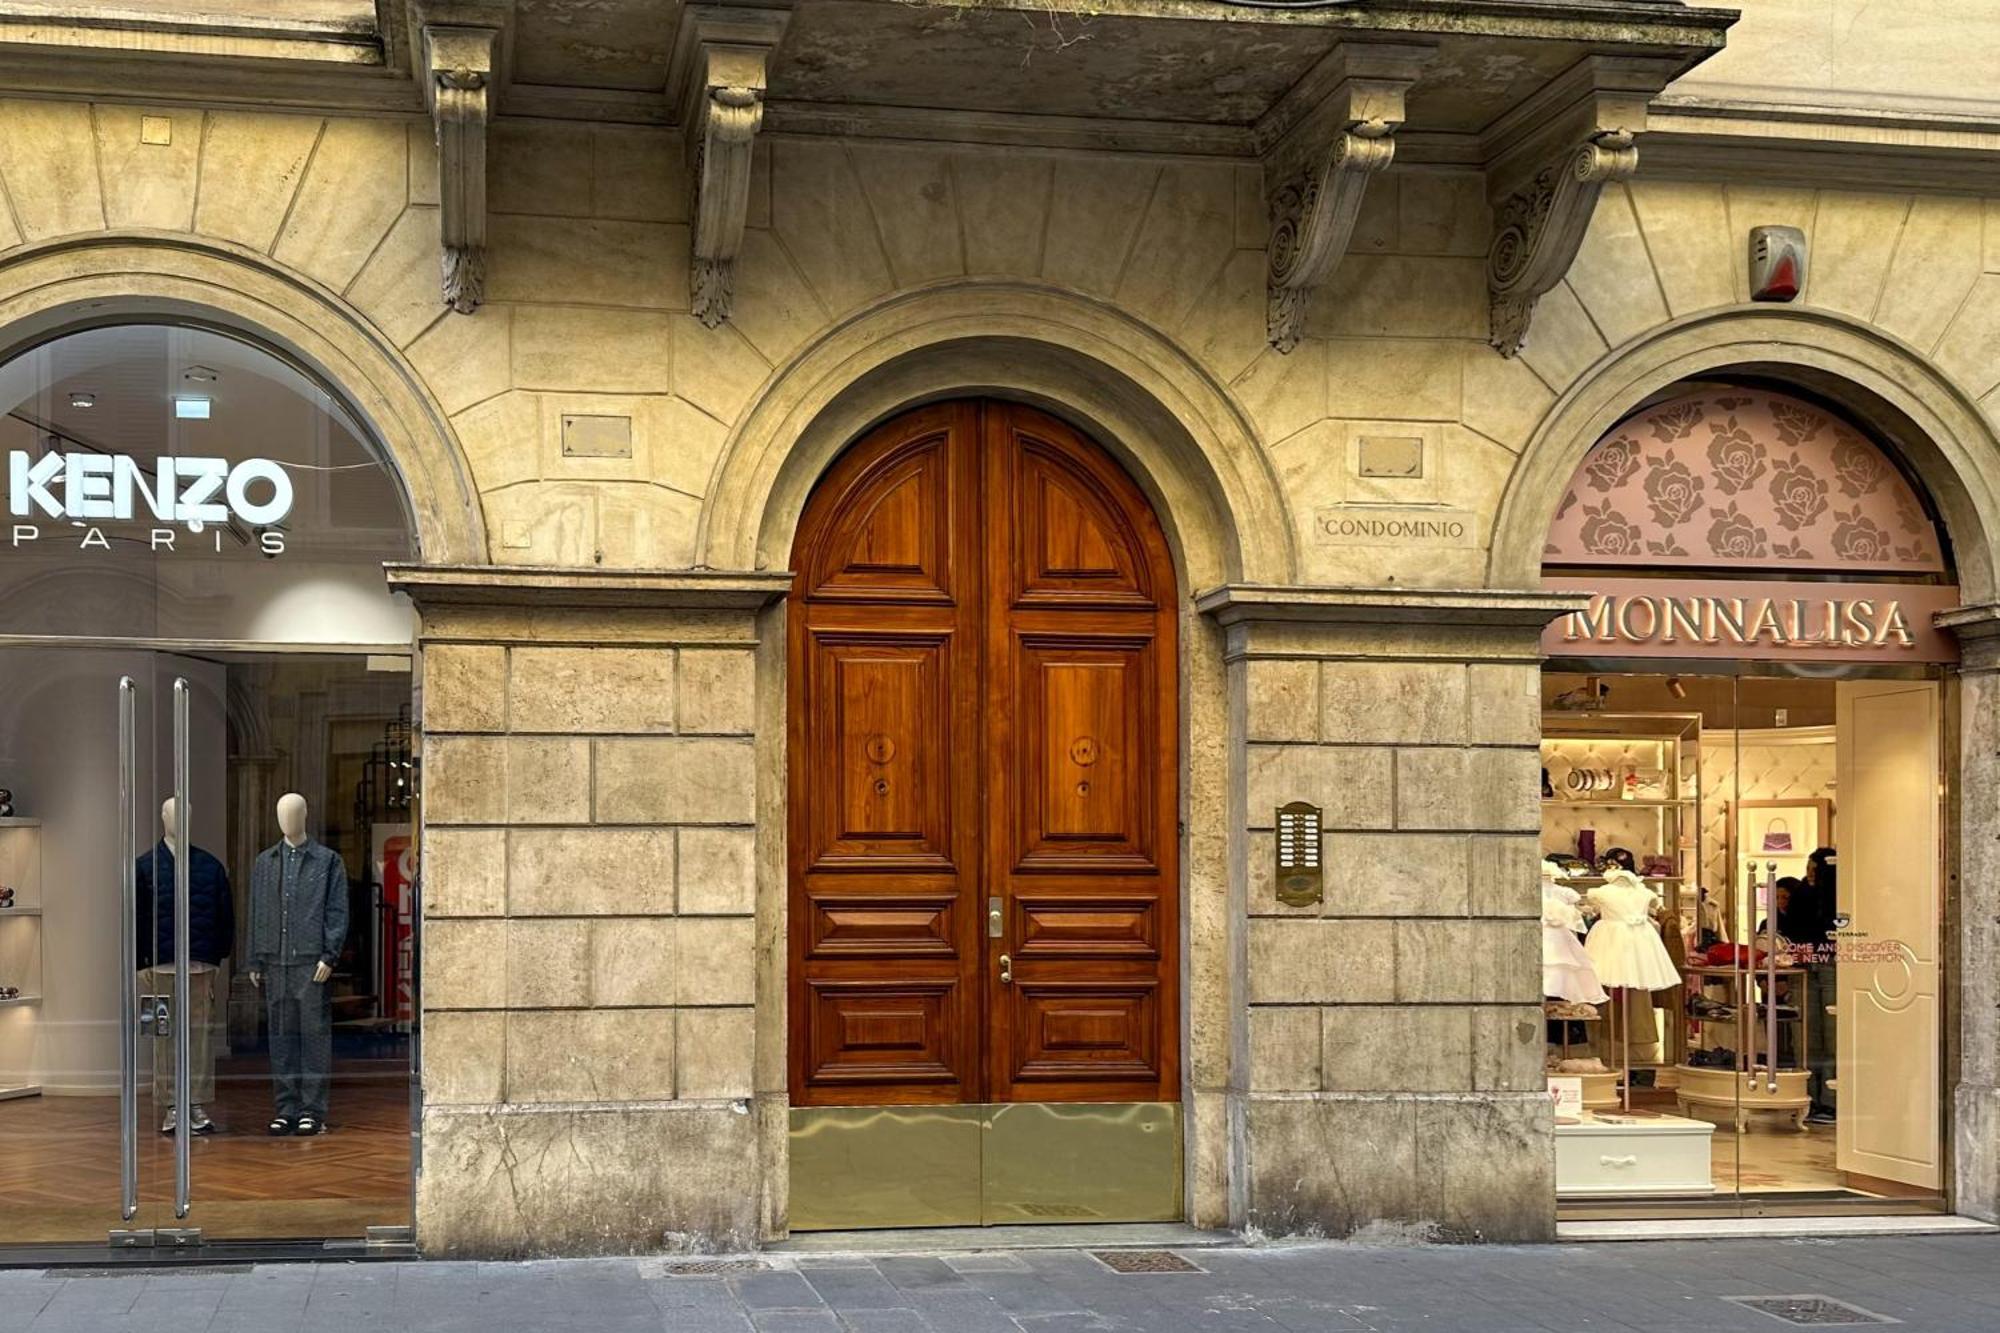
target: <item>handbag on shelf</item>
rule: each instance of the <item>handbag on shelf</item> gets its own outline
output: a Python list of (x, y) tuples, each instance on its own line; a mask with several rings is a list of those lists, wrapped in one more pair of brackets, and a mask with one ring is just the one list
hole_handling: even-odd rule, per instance
[(1789, 855), (1794, 851), (1793, 844), (1787, 821), (1781, 817), (1774, 817), (1767, 826), (1763, 839), (1762, 850), (1765, 854)]

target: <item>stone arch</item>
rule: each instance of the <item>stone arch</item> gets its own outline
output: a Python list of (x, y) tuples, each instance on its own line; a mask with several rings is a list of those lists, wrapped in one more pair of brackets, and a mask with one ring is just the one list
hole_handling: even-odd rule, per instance
[(1522, 589), (1539, 585), (1544, 539), (1556, 507), (1581, 459), (1609, 428), (1647, 397), (1682, 379), (1728, 371), (1785, 379), (1833, 402), (1893, 444), (1937, 505), (1956, 556), (1958, 580), (1968, 605), (1996, 597), (1995, 534), (2000, 532), (2000, 478), (1989, 461), (2000, 457), (2000, 439), (1968, 394), (1913, 348), (1872, 325), (1830, 312), (1785, 306), (1740, 306), (1698, 314), (1667, 323), (1608, 353), (1572, 381), (1529, 438), (1496, 512), (1488, 571), (1489, 586)]
[(1189, 593), (1227, 581), (1289, 582), (1296, 568), (1291, 522), (1275, 475), (1246, 416), (1214, 378), (1170, 339), (1112, 306), (1072, 293), (1019, 283), (961, 282), (899, 294), (835, 325), (779, 368), (727, 441), (713, 475), (697, 538), (698, 563), (714, 568), (784, 568), (806, 496), (831, 459), (870, 426), (905, 408), (942, 397), (985, 393), (1024, 401), (1069, 419), (1111, 449), (1147, 492), (1168, 529)]
[(152, 317), (198, 321), (243, 334), (292, 356), (341, 393), (387, 453), (407, 498), (422, 560), (436, 564), (485, 562), (487, 549), (478, 492), (443, 410), (417, 373), (371, 323), (325, 289), (259, 254), (231, 244), (177, 234), (129, 233), (69, 238), (17, 251), (0, 264), (0, 360), (66, 330), (113, 318)]
[[(1171, 340), (1129, 315), (1085, 296), (1013, 282), (955, 282), (896, 295), (833, 326), (780, 367), (734, 430), (715, 467), (697, 538), (698, 562), (717, 569), (785, 569), (806, 499), (832, 458), (879, 421), (931, 400), (980, 395), (1020, 400), (1068, 420), (1117, 458), (1144, 491), (1167, 534), (1180, 584), (1181, 817), (1183, 1154), (1187, 1219), (1220, 1227), (1232, 1221), (1231, 1179), (1240, 1173), (1222, 1107), (1247, 1035), (1229, 1000), (1246, 919), (1229, 909), (1226, 839), (1191, 833), (1224, 828), (1234, 794), (1228, 763), (1227, 673), (1221, 632), (1195, 609), (1193, 594), (1227, 582), (1290, 583), (1297, 570), (1289, 512), (1250, 421), (1219, 384)], [(759, 663), (757, 927), (760, 940), (784, 939), (788, 665), (780, 601), (768, 611)], [(758, 1099), (782, 1106), (787, 1095), (783, 1009), (787, 961), (782, 946), (759, 954)], [(763, 1129), (763, 1158), (771, 1166), (763, 1212), (769, 1233), (782, 1232), (790, 1157), (781, 1116)], [(1194, 922), (1226, 923), (1222, 929), (1193, 929)]]

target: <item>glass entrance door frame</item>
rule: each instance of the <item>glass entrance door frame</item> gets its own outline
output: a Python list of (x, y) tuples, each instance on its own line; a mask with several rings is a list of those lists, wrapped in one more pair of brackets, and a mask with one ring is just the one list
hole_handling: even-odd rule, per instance
[(174, 987), (170, 996), (140, 994), (138, 956), (137, 829), (140, 816), (137, 709), (139, 685), (127, 674), (118, 681), (119, 789), (118, 827), (121, 885), (120, 1130), (121, 1218), (128, 1225), (110, 1230), (108, 1240), (113, 1247), (134, 1248), (198, 1244), (200, 1228), (175, 1225), (144, 1225), (141, 1209), (138, 1097), (138, 1040), (141, 1035), (159, 1036), (164, 1025), (173, 1059), (174, 1106), (172, 1223), (187, 1220), (192, 1206), (192, 1085), (190, 932), (192, 843), (190, 685), (186, 677), (176, 676), (171, 686), (172, 728)]
[[(1949, 1026), (1940, 1034), (1939, 1065), (1945, 1187), (1937, 1192), (1831, 1198), (1811, 1190), (1789, 1198), (1784, 1190), (1758, 1190), (1745, 1180), (1744, 1136), (1733, 1132), (1732, 1118), (1759, 1113), (1753, 1099), (1776, 1093), (1782, 1072), (1776, 1057), (1784, 1034), (1775, 989), (1785, 978), (1778, 950), (1777, 882), (1785, 871), (1759, 848), (1727, 846), (1720, 860), (1731, 882), (1721, 904), (1733, 936), (1743, 943), (1730, 967), (1730, 997), (1744, 1015), (1735, 1040), (1751, 1049), (1731, 1109), (1717, 1108), (1716, 1192), (1713, 1198), (1667, 1198), (1638, 1195), (1561, 1199), (1557, 1210), (1564, 1220), (1924, 1214), (1950, 1210), (1950, 1149), (1953, 1141)], [(1939, 844), (1933, 849), (1943, 874), (1956, 862), (1946, 794), (1956, 789), (1957, 746), (1951, 740), (1956, 721), (1955, 676), (1950, 668), (1869, 664), (1826, 673), (1779, 662), (1664, 659), (1552, 658), (1545, 663), (1546, 672), (1566, 677), (1599, 677), (1615, 687), (1620, 677), (1726, 680), (1729, 687), (1729, 725), (1730, 776), (1722, 791), (1734, 822), (1744, 796), (1742, 756), (1746, 741), (1743, 690), (1751, 680), (1792, 679), (1832, 687), (1836, 681), (1936, 681), (1939, 694)], [(1949, 958), (1955, 915), (1950, 903), (1937, 923), (1939, 957)], [(1809, 1062), (1807, 1030), (1795, 1029), (1798, 1065)], [(1704, 747), (1718, 746), (1720, 738), (1704, 737)], [(1799, 857), (1814, 849), (1810, 842), (1796, 849)], [(1795, 992), (1806, 984), (1797, 976), (1790, 978)], [(1947, 974), (1943, 989), (1948, 995), (1955, 984)], [(1803, 995), (1791, 1001), (1804, 1010)]]

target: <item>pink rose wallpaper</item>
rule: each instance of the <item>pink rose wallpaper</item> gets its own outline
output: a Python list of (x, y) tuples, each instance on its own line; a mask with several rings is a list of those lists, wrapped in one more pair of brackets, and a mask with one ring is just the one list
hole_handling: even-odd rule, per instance
[(1616, 425), (1582, 462), (1552, 524), (1544, 558), (1550, 565), (1718, 567), (1806, 563), (1831, 568), (1893, 572), (1944, 572), (1939, 532), (1907, 479), (1877, 446), (1844, 421), (1811, 403), (1754, 389), (1687, 394), (1646, 408)]

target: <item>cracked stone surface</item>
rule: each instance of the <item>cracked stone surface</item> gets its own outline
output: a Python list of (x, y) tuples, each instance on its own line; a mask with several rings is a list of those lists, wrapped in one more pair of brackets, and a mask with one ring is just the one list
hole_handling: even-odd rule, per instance
[(776, 1252), (758, 1256), (762, 1271), (675, 1277), (669, 1257), (486, 1263), (436, 1261), (194, 1265), (181, 1269), (0, 1270), (0, 1332), (227, 1331), (424, 1329), (429, 1333), (570, 1329), (675, 1333), (776, 1333), (782, 1329), (866, 1333), (1144, 1333), (1354, 1330), (1617, 1331), (1775, 1330), (1788, 1326), (1730, 1298), (1817, 1295), (1845, 1302), (1920, 1331), (2000, 1328), (2000, 1237), (1980, 1235), (1823, 1240), (1726, 1240), (1476, 1247), (1327, 1244), (1177, 1248), (1201, 1272), (1119, 1275), (1082, 1250), (971, 1251), (885, 1256)]

